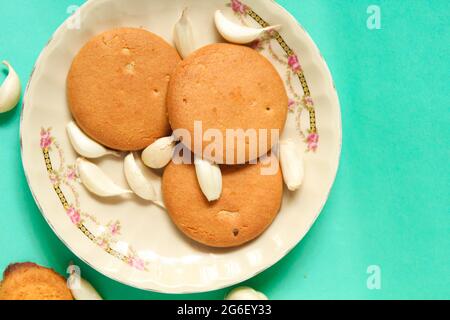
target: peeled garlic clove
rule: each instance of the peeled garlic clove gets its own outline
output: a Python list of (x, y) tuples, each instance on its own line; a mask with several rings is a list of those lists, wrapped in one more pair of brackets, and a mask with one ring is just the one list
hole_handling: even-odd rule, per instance
[(8, 67), (9, 71), (8, 75), (4, 81), (0, 88), (0, 113), (3, 113), (9, 111), (15, 107), (18, 103), (20, 99), (21, 93), (21, 83), (19, 78), (17, 74), (10, 64), (6, 61), (2, 61), (3, 64)]
[(233, 289), (225, 298), (225, 300), (268, 300), (268, 297), (262, 293), (255, 290), (249, 287), (240, 287)]
[(179, 53), (183, 59), (196, 50), (195, 45), (194, 34), (192, 29), (192, 25), (187, 13), (188, 9), (185, 8), (180, 19), (175, 26), (174, 31), (174, 41), (177, 49)]
[(295, 143), (291, 140), (280, 141), (279, 146), (280, 162), (284, 180), (289, 190), (292, 191), (299, 189), (302, 183), (304, 174), (304, 167), (303, 158), (298, 148)]
[(99, 158), (103, 156), (111, 154), (115, 156), (119, 156), (119, 153), (108, 149), (91, 139), (72, 121), (67, 124), (66, 128), (69, 139), (73, 147), (78, 154), (84, 157), (89, 158)]
[[(70, 287), (71, 292), (73, 296), (76, 300), (103, 300), (102, 298), (95, 289), (89, 282), (82, 278), (79, 278), (77, 282), (78, 282), (76, 286)], [(70, 276), (73, 277), (74, 275)]]
[(164, 207), (162, 200), (161, 187), (161, 178), (156, 174), (147, 168), (142, 165), (134, 153), (131, 153), (125, 157), (124, 164), (124, 170), (125, 176), (130, 187), (138, 196), (142, 198), (153, 202), (163, 207)]
[(175, 147), (176, 142), (173, 136), (161, 138), (157, 140), (152, 144), (145, 149), (142, 154), (141, 157), (145, 165), (151, 168), (155, 169), (159, 169), (165, 167), (171, 160), (174, 153)]
[(208, 161), (196, 157), (194, 161), (196, 172), (198, 182), (203, 193), (206, 197), (209, 202), (214, 201), (219, 199), (222, 192), (222, 176), (221, 171), (219, 166)]
[(124, 189), (116, 185), (99, 167), (92, 163), (82, 158), (78, 158), (76, 162), (77, 167), (79, 176), (84, 186), (91, 192), (101, 197), (111, 197), (126, 194), (132, 193), (132, 191)]
[(221, 10), (217, 10), (215, 13), (215, 23), (217, 28), (219, 32), (227, 41), (238, 44), (244, 44), (249, 43), (255, 40), (261, 36), (265, 32), (273, 30), (277, 30), (281, 27), (280, 25), (272, 26), (264, 28), (253, 28), (234, 23), (224, 16)]

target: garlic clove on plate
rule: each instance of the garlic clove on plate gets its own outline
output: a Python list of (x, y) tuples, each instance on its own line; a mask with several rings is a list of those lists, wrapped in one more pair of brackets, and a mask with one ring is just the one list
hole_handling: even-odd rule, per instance
[(273, 30), (279, 30), (280, 25), (271, 26), (264, 28), (254, 28), (245, 26), (235, 23), (230, 20), (223, 14), (221, 10), (217, 10), (215, 13), (215, 23), (216, 27), (223, 38), (230, 42), (238, 44), (244, 44), (249, 43), (255, 40), (261, 36), (265, 32)]
[(164, 137), (157, 140), (143, 151), (141, 157), (145, 165), (151, 168), (156, 169), (160, 169), (166, 166), (171, 160), (174, 153), (175, 147), (176, 142), (173, 136), (168, 137)]
[(227, 296), (226, 295), (225, 300), (268, 300), (268, 297), (262, 293), (255, 290), (249, 287), (238, 287), (229, 292)]
[(138, 157), (136, 157), (134, 153), (130, 153), (125, 157), (124, 164), (124, 170), (125, 176), (129, 185), (133, 192), (143, 199), (151, 201), (160, 206), (164, 208), (162, 199), (161, 184), (161, 178), (156, 174), (149, 169), (144, 167), (144, 166), (140, 161)]
[(17, 74), (10, 64), (6, 60), (1, 62), (9, 69), (8, 74), (6, 78), (0, 87), (0, 113), (3, 113), (12, 110), (18, 103), (20, 99), (21, 93), (21, 83), (19, 78)]
[(296, 144), (292, 140), (288, 139), (280, 142), (279, 145), (279, 154), (281, 167), (284, 181), (290, 191), (294, 191), (300, 188), (303, 180), (304, 172), (304, 167), (303, 158)]
[(132, 193), (132, 191), (123, 188), (117, 185), (96, 165), (82, 158), (78, 158), (76, 161), (77, 170), (81, 181), (88, 191), (101, 197), (111, 197), (123, 195)]
[[(80, 277), (77, 282), (79, 282), (75, 285), (73, 285), (69, 287), (73, 296), (76, 300), (103, 300), (102, 298), (95, 289), (89, 282), (84, 279)], [(75, 275), (71, 275), (70, 277), (75, 277)]]
[(180, 20), (176, 24), (174, 28), (174, 39), (175, 45), (179, 53), (183, 59), (189, 55), (196, 50), (194, 35), (191, 22), (188, 16), (188, 8), (185, 8), (182, 13)]
[(67, 124), (66, 129), (69, 139), (73, 147), (78, 154), (84, 157), (89, 158), (99, 158), (103, 156), (108, 155), (120, 156), (120, 153), (108, 149), (93, 140), (86, 135), (73, 121), (72, 121)]
[(194, 162), (198, 182), (201, 189), (208, 201), (214, 201), (219, 199), (222, 192), (222, 176), (220, 167), (216, 164), (211, 163), (210, 161), (201, 159), (196, 156)]

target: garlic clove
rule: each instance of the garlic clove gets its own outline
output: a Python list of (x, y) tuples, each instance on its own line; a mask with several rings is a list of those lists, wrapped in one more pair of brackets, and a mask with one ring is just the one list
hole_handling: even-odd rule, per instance
[(84, 157), (89, 158), (99, 158), (103, 156), (108, 155), (120, 156), (120, 153), (108, 149), (93, 140), (86, 135), (75, 123), (72, 121), (67, 124), (66, 128), (69, 139), (73, 147), (78, 154)]
[(174, 28), (174, 39), (175, 45), (179, 53), (183, 59), (189, 55), (196, 50), (194, 35), (191, 22), (188, 16), (188, 8), (185, 8), (182, 13), (180, 20), (176, 24)]
[(249, 287), (239, 287), (234, 289), (230, 292), (228, 294), (225, 298), (225, 300), (268, 300), (268, 297), (262, 293), (255, 290)]
[(288, 139), (280, 142), (279, 145), (279, 154), (281, 167), (284, 181), (290, 191), (294, 191), (299, 189), (302, 183), (304, 174), (304, 167), (303, 158), (296, 144), (292, 140)]
[(115, 184), (98, 166), (82, 158), (78, 158), (76, 162), (78, 173), (81, 181), (88, 191), (101, 197), (111, 197), (123, 195), (132, 193), (132, 191), (124, 189)]
[(144, 167), (140, 160), (136, 157), (134, 153), (130, 153), (125, 157), (124, 164), (124, 170), (125, 176), (130, 187), (135, 194), (142, 198), (153, 202), (164, 208), (162, 199), (161, 184), (161, 178), (156, 174), (149, 169)]
[(21, 83), (19, 78), (17, 74), (10, 64), (6, 60), (1, 62), (9, 69), (8, 74), (2, 85), (0, 87), (0, 113), (3, 113), (12, 110), (18, 103), (20, 99), (21, 93)]
[(198, 182), (201, 189), (208, 201), (214, 201), (219, 199), (222, 192), (222, 177), (221, 170), (219, 166), (208, 161), (195, 157), (194, 161), (196, 172)]
[(176, 142), (173, 136), (161, 138), (157, 140), (143, 151), (141, 157), (145, 165), (151, 168), (155, 169), (159, 169), (165, 167), (171, 160), (174, 153), (175, 147)]
[(81, 277), (81, 271), (79, 267), (74, 265), (71, 262), (67, 270), (70, 274), (67, 280), (67, 285), (71, 292), (73, 297), (77, 300), (103, 300), (93, 286), (87, 281)]
[[(77, 286), (71, 286), (70, 289), (73, 296), (76, 300), (103, 300), (102, 298), (95, 289), (89, 282), (82, 278), (79, 278), (78, 281)], [(71, 275), (72, 278), (75, 275)]]
[(273, 30), (279, 30), (281, 26), (279, 25), (271, 26), (264, 28), (255, 28), (249, 27), (234, 23), (230, 20), (223, 14), (221, 10), (217, 10), (215, 13), (215, 23), (218, 30), (222, 37), (228, 41), (233, 43), (240, 44), (244, 44), (249, 43), (255, 40), (259, 37), (265, 32)]

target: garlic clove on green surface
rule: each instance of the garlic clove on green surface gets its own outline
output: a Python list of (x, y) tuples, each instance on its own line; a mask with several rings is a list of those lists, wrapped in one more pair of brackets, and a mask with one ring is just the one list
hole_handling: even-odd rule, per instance
[(70, 287), (71, 292), (73, 296), (76, 300), (103, 300), (102, 298), (95, 289), (89, 282), (82, 278), (79, 278), (77, 286)]
[(238, 287), (229, 292), (225, 298), (225, 300), (268, 300), (268, 297), (262, 293), (255, 290), (249, 287)]
[(8, 74), (6, 78), (0, 87), (0, 113), (8, 112), (14, 108), (18, 103), (20, 99), (21, 93), (21, 83), (19, 78), (17, 74), (11, 65), (6, 61), (1, 62), (9, 69)]

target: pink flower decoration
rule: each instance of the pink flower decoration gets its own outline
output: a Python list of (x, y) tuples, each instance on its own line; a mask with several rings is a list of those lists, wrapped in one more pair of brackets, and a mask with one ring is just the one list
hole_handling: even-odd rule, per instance
[(320, 136), (316, 133), (312, 133), (310, 134), (309, 134), (306, 140), (308, 146), (308, 150), (312, 151), (316, 151), (318, 147), (319, 137)]
[(49, 174), (49, 178), (52, 184), (56, 184), (58, 181), (58, 176), (53, 172)]
[(120, 224), (117, 222), (113, 224), (110, 227), (110, 231), (112, 235), (115, 235), (119, 233), (120, 231)]
[(307, 138), (307, 142), (312, 143), (318, 143), (319, 139), (319, 135), (316, 133), (312, 133), (310, 134), (309, 134)]
[(72, 180), (72, 181), (76, 179), (77, 175), (76, 172), (77, 171), (72, 168), (70, 168), (69, 170), (68, 168), (67, 174), (67, 178), (68, 180)]
[(143, 271), (145, 268), (145, 264), (143, 260), (135, 257), (130, 259), (130, 265), (135, 268), (141, 271)]
[(296, 103), (293, 99), (289, 99), (288, 104), (288, 109), (289, 111), (293, 111), (296, 104)]
[(245, 14), (247, 7), (247, 6), (243, 4), (243, 3), (238, 0), (231, 0), (231, 7), (234, 12), (242, 14)]
[(310, 151), (314, 151), (315, 153), (316, 149), (317, 151), (318, 145), (317, 143), (310, 143), (309, 145), (308, 143), (308, 148)]
[(97, 239), (97, 243), (100, 247), (104, 248), (107, 248), (108, 247), (108, 243), (103, 239), (99, 239), (98, 241)]
[(45, 149), (49, 147), (52, 143), (52, 138), (49, 130), (41, 130), (41, 134), (40, 145), (42, 149)]
[(80, 214), (75, 208), (71, 207), (66, 212), (67, 214), (71, 220), (73, 224), (78, 224), (81, 220)]
[(288, 57), (288, 64), (294, 72), (300, 71), (301, 69), (301, 67), (297, 56), (296, 55), (292, 55)]
[(314, 106), (314, 103), (312, 97), (308, 96), (304, 96), (304, 102), (306, 106), (310, 106), (310, 107)]

